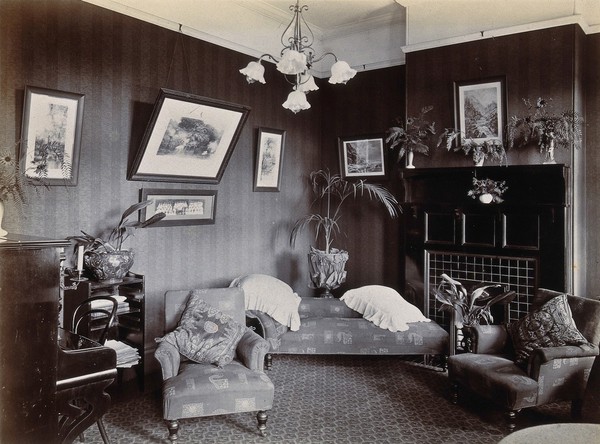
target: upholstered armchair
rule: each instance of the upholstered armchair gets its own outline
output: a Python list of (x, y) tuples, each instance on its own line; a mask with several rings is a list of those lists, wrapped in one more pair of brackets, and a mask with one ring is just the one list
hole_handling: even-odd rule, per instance
[[(584, 341), (578, 341), (575, 333), (566, 336), (569, 345), (530, 347), (529, 354), (525, 360), (518, 341), (516, 348), (512, 338), (519, 335), (516, 329), (524, 324), (525, 318), (510, 326), (498, 325), (475, 326), (473, 333), (473, 353), (456, 354), (448, 359), (449, 379), (453, 387), (453, 402), (457, 404), (459, 388), (465, 388), (506, 408), (509, 430), (515, 429), (516, 413), (522, 409), (557, 401), (572, 401), (572, 416), (579, 417), (590, 371), (599, 352), (600, 334), (600, 301), (569, 295), (562, 303), (568, 306), (565, 313), (546, 313), (544, 308), (564, 300), (561, 293), (540, 288), (533, 301), (527, 337), (532, 338), (544, 331), (549, 337), (559, 332), (558, 322), (551, 325), (544, 323), (552, 317), (567, 318), (570, 313), (578, 331), (583, 335)], [(544, 344), (545, 338), (541, 336), (540, 341)]]
[[(191, 301), (205, 301), (209, 308), (207, 315), (216, 316), (215, 320), (203, 325), (203, 330), (217, 330), (216, 325), (223, 321), (229, 322), (223, 329), (230, 332), (242, 328), (240, 332), (241, 338), (235, 347), (235, 356), (231, 362), (220, 361), (220, 365), (209, 363), (199, 363), (185, 357), (186, 352), (182, 351), (181, 336), (177, 337), (177, 341), (167, 341), (168, 334), (161, 339), (154, 355), (161, 365), (163, 380), (163, 416), (167, 423), (171, 441), (177, 440), (180, 419), (226, 414), (257, 411), (258, 429), (261, 435), (266, 435), (267, 410), (272, 409), (274, 394), (274, 386), (264, 372), (264, 358), (269, 349), (268, 343), (245, 325), (244, 293), (239, 288), (221, 288), (217, 289), (182, 291), (168, 291), (165, 295), (165, 333), (177, 332), (191, 305)], [(231, 328), (228, 316), (235, 322)], [(219, 350), (218, 360), (223, 356)], [(195, 343), (196, 339), (189, 340)]]

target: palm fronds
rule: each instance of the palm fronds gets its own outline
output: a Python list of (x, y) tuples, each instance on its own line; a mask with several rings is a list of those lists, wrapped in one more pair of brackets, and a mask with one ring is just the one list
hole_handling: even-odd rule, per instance
[(295, 222), (290, 234), (290, 245), (294, 247), (298, 234), (306, 229), (311, 225), (314, 225), (316, 242), (322, 237), (325, 244), (325, 250), (328, 254), (336, 235), (341, 232), (339, 222), (341, 218), (341, 210), (344, 202), (350, 198), (354, 199), (358, 197), (366, 196), (373, 201), (382, 203), (391, 217), (397, 217), (400, 210), (398, 202), (391, 192), (381, 185), (368, 183), (364, 180), (353, 182), (346, 180), (338, 174), (333, 174), (328, 170), (318, 170), (310, 173), (309, 178), (310, 185), (314, 195), (313, 205), (322, 208), (322, 213), (314, 213), (303, 216)]

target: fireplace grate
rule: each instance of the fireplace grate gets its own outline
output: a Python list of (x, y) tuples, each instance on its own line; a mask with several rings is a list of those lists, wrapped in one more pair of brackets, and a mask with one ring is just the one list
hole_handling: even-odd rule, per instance
[(459, 281), (466, 280), (506, 285), (518, 294), (509, 306), (507, 322), (518, 319), (528, 312), (537, 284), (537, 259), (528, 257), (513, 257), (493, 256), (446, 252), (426, 251), (425, 260), (425, 276), (427, 300), (426, 309), (429, 317), (442, 325), (449, 326), (449, 317), (447, 313), (439, 310), (440, 305), (433, 295), (431, 290), (439, 285), (442, 272)]

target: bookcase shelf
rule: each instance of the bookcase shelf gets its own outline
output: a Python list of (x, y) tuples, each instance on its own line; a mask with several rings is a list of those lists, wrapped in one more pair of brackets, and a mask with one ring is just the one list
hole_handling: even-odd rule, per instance
[[(109, 337), (123, 342), (137, 349), (140, 359), (139, 363), (133, 367), (135, 371), (139, 388), (143, 391), (144, 371), (144, 346), (145, 324), (145, 289), (144, 276), (130, 272), (122, 281), (117, 283), (90, 281), (81, 281), (75, 290), (64, 290), (63, 307), (63, 328), (72, 331), (72, 318), (75, 308), (81, 303), (94, 296), (110, 296), (115, 295), (124, 296), (129, 306), (126, 310), (118, 309), (117, 314), (116, 337)], [(92, 340), (96, 329), (93, 321), (89, 321), (87, 331)], [(64, 285), (69, 286), (72, 282), (66, 277)], [(120, 380), (123, 372), (119, 372)]]

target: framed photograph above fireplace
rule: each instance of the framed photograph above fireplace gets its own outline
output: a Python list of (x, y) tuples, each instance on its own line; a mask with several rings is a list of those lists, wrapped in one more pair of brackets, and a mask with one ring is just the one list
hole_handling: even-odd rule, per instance
[(506, 101), (505, 80), (504, 76), (491, 78), (466, 81), (454, 82), (455, 110), (455, 126), (459, 131), (459, 144), (464, 144), (470, 142), (482, 145), (484, 142), (505, 141), (506, 109)]

